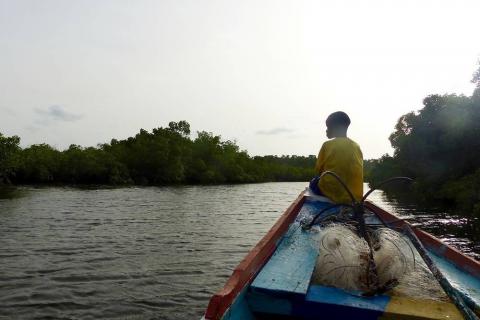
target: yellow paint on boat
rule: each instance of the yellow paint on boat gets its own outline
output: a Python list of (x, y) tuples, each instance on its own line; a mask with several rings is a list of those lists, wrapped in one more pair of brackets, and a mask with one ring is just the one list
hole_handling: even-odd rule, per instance
[(392, 297), (385, 309), (384, 314), (378, 319), (446, 319), (450, 320), (455, 319), (464, 319), (460, 312), (453, 303), (430, 300), (416, 300), (400, 297)]

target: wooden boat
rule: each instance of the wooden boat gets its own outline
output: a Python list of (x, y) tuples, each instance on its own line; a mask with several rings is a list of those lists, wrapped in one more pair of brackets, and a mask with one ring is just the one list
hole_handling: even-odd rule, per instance
[[(211, 298), (203, 319), (212, 320), (222, 319), (226, 320), (279, 319), (412, 319), (464, 319), (457, 307), (447, 298), (441, 301), (393, 293), (390, 291), (372, 296), (361, 296), (335, 287), (313, 284), (311, 280), (318, 254), (314, 247), (312, 233), (299, 228), (299, 216), (313, 215), (330, 205), (327, 199), (310, 194), (307, 189), (294, 201), (257, 245), (253, 248), (234, 270), (224, 287)], [(421, 230), (411, 227), (435, 264), (470, 308), (478, 315), (480, 314), (480, 263), (445, 244), (433, 236)], [(366, 202), (365, 207), (371, 216), (367, 221), (367, 225), (382, 222), (388, 227), (397, 228), (405, 227), (408, 223), (396, 217), (370, 202)]]

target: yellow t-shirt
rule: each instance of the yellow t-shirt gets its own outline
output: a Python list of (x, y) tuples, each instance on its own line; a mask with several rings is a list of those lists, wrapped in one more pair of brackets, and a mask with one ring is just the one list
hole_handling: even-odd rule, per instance
[[(324, 143), (322, 146), (318, 156), (315, 168), (315, 173), (320, 174), (325, 171), (331, 171), (337, 174), (344, 181), (351, 191), (356, 200), (360, 201), (363, 195), (363, 156), (360, 148), (358, 144), (352, 140), (346, 137), (338, 137)], [(351, 204), (351, 199), (341, 184), (333, 176), (326, 175), (319, 181), (318, 185), (322, 193), (336, 203)]]

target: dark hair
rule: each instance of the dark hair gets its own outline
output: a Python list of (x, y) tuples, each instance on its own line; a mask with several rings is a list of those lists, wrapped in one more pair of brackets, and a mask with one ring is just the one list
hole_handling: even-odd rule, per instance
[(351, 122), (349, 117), (346, 113), (341, 111), (337, 111), (329, 115), (326, 120), (326, 126), (329, 127), (333, 127), (340, 126), (347, 127), (349, 126)]

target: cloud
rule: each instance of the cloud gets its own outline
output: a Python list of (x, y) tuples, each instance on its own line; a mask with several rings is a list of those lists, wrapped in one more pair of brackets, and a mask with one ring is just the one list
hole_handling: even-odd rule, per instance
[(276, 135), (280, 134), (291, 133), (295, 131), (293, 130), (288, 128), (282, 127), (279, 127), (268, 130), (260, 130), (256, 132), (256, 134), (263, 135)]
[(75, 114), (71, 113), (67, 111), (62, 107), (57, 105), (53, 105), (46, 109), (35, 108), (35, 112), (39, 117), (35, 123), (43, 125), (47, 125), (53, 121), (68, 122), (72, 122), (77, 121), (83, 118), (83, 115)]

